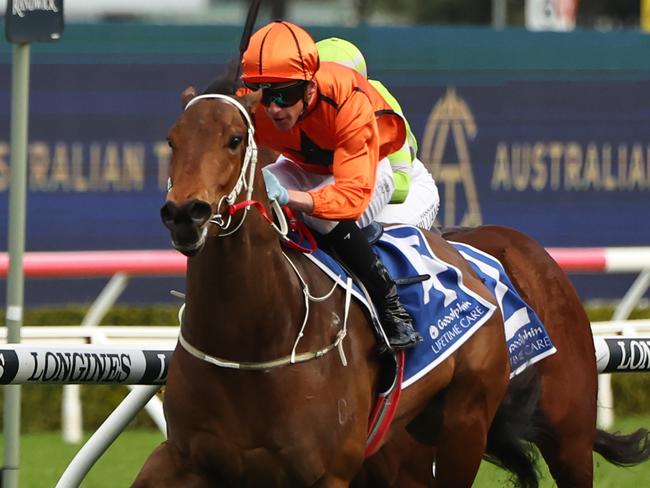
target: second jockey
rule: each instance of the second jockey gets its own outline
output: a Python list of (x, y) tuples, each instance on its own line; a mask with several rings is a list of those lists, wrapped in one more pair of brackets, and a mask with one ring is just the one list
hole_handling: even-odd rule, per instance
[[(380, 81), (368, 79), (369, 83), (376, 89), (396, 113), (400, 114), (405, 119), (407, 134), (405, 143), (399, 150), (387, 156), (392, 168), (395, 188), (389, 205), (376, 216), (375, 221), (386, 223), (404, 223), (427, 229), (432, 227), (440, 205), (439, 193), (434, 179), (424, 165), (417, 157), (418, 146), (417, 140), (410, 127), (397, 100)], [(368, 78), (367, 64), (363, 55), (357, 47), (349, 41), (333, 37), (316, 42), (321, 62), (328, 61), (335, 62), (351, 68)]]

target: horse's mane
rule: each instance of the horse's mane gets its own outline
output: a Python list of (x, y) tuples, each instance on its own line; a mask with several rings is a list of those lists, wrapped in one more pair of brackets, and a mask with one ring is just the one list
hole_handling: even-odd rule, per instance
[(231, 59), (226, 66), (225, 72), (219, 77), (212, 81), (204, 91), (203, 94), (216, 94), (235, 95), (237, 89), (241, 87), (242, 83), (239, 76), (240, 74), (240, 59), (238, 56)]

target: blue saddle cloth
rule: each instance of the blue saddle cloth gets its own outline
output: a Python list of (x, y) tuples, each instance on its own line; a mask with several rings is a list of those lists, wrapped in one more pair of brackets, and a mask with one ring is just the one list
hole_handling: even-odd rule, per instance
[[(424, 275), (421, 281), (400, 285), (398, 289), (401, 302), (413, 318), (415, 326), (425, 340), (407, 351), (406, 357), (403, 388), (408, 387), (444, 360), (466, 341), (493, 315), (496, 307), (466, 287), (461, 271), (437, 257), (418, 228), (410, 226), (394, 226), (385, 230), (381, 238), (374, 246), (375, 251), (395, 279)], [(452, 242), (474, 269), (495, 296), (504, 318), (512, 376), (521, 372), (529, 365), (555, 352), (555, 348), (534, 311), (524, 302), (514, 288), (498, 260), (468, 245)], [(334, 280), (344, 287), (347, 280), (347, 274), (341, 266), (327, 254), (320, 249), (307, 256)], [(360, 290), (355, 287), (351, 293), (370, 310), (369, 305)]]

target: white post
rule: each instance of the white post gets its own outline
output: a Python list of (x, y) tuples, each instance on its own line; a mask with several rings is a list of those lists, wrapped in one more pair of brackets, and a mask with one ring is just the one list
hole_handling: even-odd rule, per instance
[(62, 437), (64, 442), (77, 444), (81, 442), (83, 437), (82, 418), (82, 413), (80, 397), (80, 385), (76, 384), (72, 385), (64, 385), (63, 388), (61, 420), (62, 420)]
[[(645, 269), (640, 273), (619, 303), (614, 312), (612, 320), (626, 320), (650, 286), (650, 269)], [(598, 392), (598, 426), (604, 429), (608, 429), (612, 427), (615, 420), (614, 402), (611, 384), (611, 374), (599, 375), (598, 380), (599, 387)], [(622, 332), (624, 336), (630, 336), (637, 335), (633, 327), (625, 327)]]
[(608, 429), (612, 427), (615, 419), (613, 400), (613, 394), (611, 384), (611, 374), (600, 374), (598, 377), (598, 391), (597, 414), (597, 423), (599, 428), (604, 429)]
[[(63, 385), (62, 410), (62, 437), (64, 442), (74, 444), (78, 444), (82, 441), (83, 435), (83, 417), (79, 385)], [(81, 326), (97, 326), (105, 315), (122, 293), (128, 283), (128, 276), (123, 273), (115, 273), (103, 289), (90, 307), (86, 315), (82, 321)]]

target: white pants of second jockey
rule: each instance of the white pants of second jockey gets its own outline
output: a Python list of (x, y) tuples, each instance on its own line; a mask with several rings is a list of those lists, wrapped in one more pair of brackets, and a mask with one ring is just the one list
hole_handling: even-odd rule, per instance
[[(357, 221), (358, 227), (364, 227), (374, 221), (385, 223), (404, 223), (428, 229), (433, 223), (439, 207), (439, 197), (437, 188), (433, 179), (422, 163), (418, 159), (414, 160), (409, 191), (405, 202), (398, 204), (389, 204), (394, 188), (391, 165), (387, 158), (383, 158), (378, 165), (374, 191), (367, 209)], [(309, 172), (287, 158), (280, 156), (275, 162), (266, 166), (278, 179), (280, 183), (288, 189), (306, 191), (318, 188), (334, 183), (334, 175), (323, 175)], [(335, 228), (339, 221), (327, 220), (304, 214), (303, 219), (307, 225), (322, 234), (326, 234)]]
[(376, 216), (375, 220), (382, 223), (397, 223), (413, 225), (425, 229), (430, 229), (433, 225), (439, 209), (440, 204), (440, 200), (437, 186), (432, 176), (420, 160), (416, 158), (412, 164), (410, 185), (406, 200), (402, 203), (398, 204), (389, 204)]

